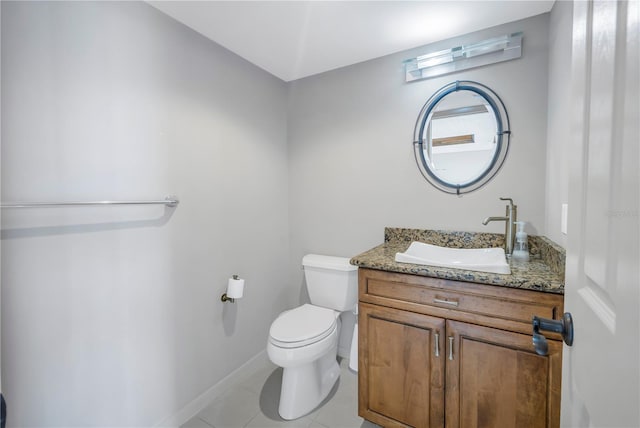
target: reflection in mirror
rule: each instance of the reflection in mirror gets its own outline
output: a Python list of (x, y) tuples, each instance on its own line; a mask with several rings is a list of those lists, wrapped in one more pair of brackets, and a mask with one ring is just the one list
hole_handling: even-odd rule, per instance
[(418, 119), (414, 141), (416, 159), (423, 174), (431, 184), (446, 192), (460, 194), (475, 190), (491, 179), (500, 167), (508, 150), (509, 132), (508, 118), (501, 100), (488, 88), (475, 82), (463, 81), (450, 84), (438, 91), (424, 106)]

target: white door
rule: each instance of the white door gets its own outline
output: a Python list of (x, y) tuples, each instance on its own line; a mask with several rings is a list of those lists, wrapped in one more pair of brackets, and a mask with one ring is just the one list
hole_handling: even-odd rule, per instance
[(565, 310), (572, 313), (575, 329), (574, 346), (564, 348), (563, 369), (562, 410), (562, 427), (640, 427), (639, 324), (639, 267), (640, 262), (639, 193), (640, 98), (639, 81), (639, 0), (625, 1), (574, 2), (573, 39), (571, 150), (568, 242)]

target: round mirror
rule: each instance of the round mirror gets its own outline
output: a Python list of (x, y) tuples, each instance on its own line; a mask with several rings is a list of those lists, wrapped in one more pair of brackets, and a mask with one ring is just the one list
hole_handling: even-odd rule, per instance
[(510, 132), (508, 115), (500, 98), (489, 88), (476, 82), (466, 81), (457, 81), (443, 87), (434, 94), (423, 107), (417, 120), (414, 135), (414, 150), (417, 164), (425, 178), (433, 185), (443, 191), (460, 195), (478, 189), (489, 181), (498, 171), (503, 163), (508, 151)]

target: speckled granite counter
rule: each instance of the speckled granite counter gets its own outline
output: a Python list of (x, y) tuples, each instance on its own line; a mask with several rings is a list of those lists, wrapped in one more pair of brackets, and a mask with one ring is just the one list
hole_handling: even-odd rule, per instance
[(543, 236), (529, 236), (529, 245), (531, 257), (529, 262), (510, 261), (511, 275), (480, 272), (396, 262), (395, 253), (406, 251), (411, 242), (416, 241), (455, 248), (473, 248), (502, 247), (504, 243), (504, 236), (500, 234), (393, 228), (385, 228), (385, 239), (384, 243), (351, 259), (351, 264), (366, 268), (446, 279), (533, 290), (560, 294), (564, 294), (565, 250)]

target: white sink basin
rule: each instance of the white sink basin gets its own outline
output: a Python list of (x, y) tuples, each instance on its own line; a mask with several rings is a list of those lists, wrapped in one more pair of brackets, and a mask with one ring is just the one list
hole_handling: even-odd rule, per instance
[(462, 249), (437, 246), (420, 242), (412, 242), (408, 249), (403, 253), (396, 253), (395, 261), (399, 262), (469, 270), (493, 273), (506, 274), (511, 274), (509, 265), (506, 260), (504, 249), (498, 248)]

